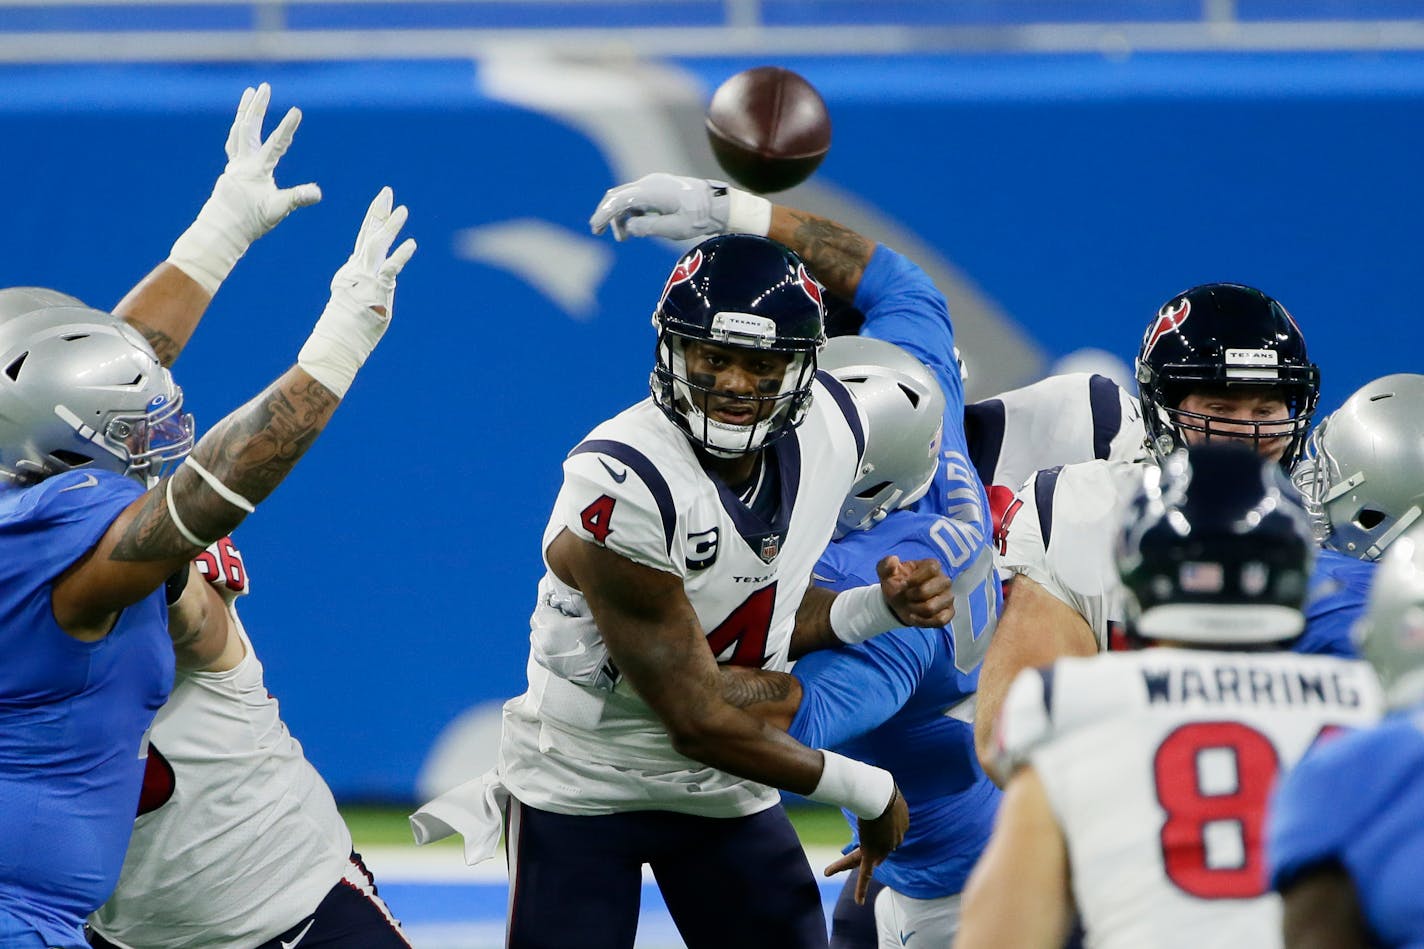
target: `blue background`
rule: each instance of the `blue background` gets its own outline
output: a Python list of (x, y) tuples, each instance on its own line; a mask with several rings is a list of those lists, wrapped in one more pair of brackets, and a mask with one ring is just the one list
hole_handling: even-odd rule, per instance
[[(653, 340), (647, 318), (676, 250), (663, 243), (606, 244), (613, 258), (592, 313), (576, 319), (515, 273), (455, 253), (461, 230), (535, 217), (582, 239), (589, 212), (618, 175), (599, 145), (566, 121), (488, 96), (479, 62), (0, 68), (0, 162), (7, 184), (0, 238), (0, 283), (50, 285), (108, 307), (161, 258), (201, 204), (222, 166), (221, 146), (243, 85), (271, 80), (278, 110), (299, 103), (306, 117), (278, 176), (283, 185), (317, 179), (327, 196), (257, 243), (217, 298), (197, 338), (174, 371), (205, 428), (289, 366), (325, 301), (330, 274), (343, 262), (367, 202), (381, 184), (392, 184), (422, 247), (401, 279), (393, 327), (311, 455), (236, 536), (255, 579), (243, 612), (291, 728), (341, 798), (412, 800), (419, 768), (440, 730), (468, 706), (521, 692), (531, 598), (540, 569), (538, 543), (566, 452), (594, 424), (645, 394)], [(1373, 376), (1420, 369), (1417, 218), (1424, 203), (1424, 56), (1408, 55), (1191, 55), (782, 59), (820, 88), (835, 120), (834, 145), (815, 182), (873, 207), (948, 259), (1053, 357), (1094, 345), (1129, 361), (1154, 310), (1175, 291), (1210, 279), (1247, 281), (1279, 297), (1296, 315), (1324, 372), (1326, 410)], [(675, 64), (709, 90), (751, 61), (703, 59)], [(1036, 356), (1025, 353), (1022, 373), (1042, 369)]]

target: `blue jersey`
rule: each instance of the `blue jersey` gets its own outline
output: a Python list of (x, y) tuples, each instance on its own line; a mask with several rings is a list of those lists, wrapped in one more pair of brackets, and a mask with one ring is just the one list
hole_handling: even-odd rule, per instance
[(927, 899), (960, 892), (991, 831), (1000, 793), (979, 769), (971, 724), (945, 714), (975, 693), (980, 664), (1002, 605), (1001, 590), (988, 558), (978, 568), (953, 561), (942, 540), (945, 518), (913, 511), (897, 511), (868, 531), (852, 532), (829, 547), (815, 569), (816, 582), (837, 590), (877, 582), (876, 561), (891, 553), (903, 559), (937, 558), (962, 592), (957, 594), (954, 627), (942, 629), (904, 628), (857, 645), (812, 653), (799, 660), (792, 671), (803, 687), (803, 698), (789, 731), (794, 738), (811, 747), (830, 747), (892, 771), (910, 810), (910, 827), (902, 844), (875, 871), (874, 878), (908, 896)]
[(120, 512), (143, 492), (139, 484), (118, 474), (99, 472), (67, 472), (26, 488), (0, 492), (0, 739), (0, 934), (34, 930), (48, 946), (84, 946), (82, 920), (105, 900), (116, 884), (136, 812), (143, 771), (144, 735), (172, 686), (174, 662), (162, 589), (123, 611), (112, 631), (98, 642), (84, 643), (66, 634), (52, 617), (52, 582), (97, 542)]
[(1305, 608), (1306, 631), (1293, 647), (1294, 652), (1325, 654), (1351, 658), (1359, 658), (1351, 636), (1351, 629), (1363, 613), (1376, 566), (1374, 562), (1360, 560), (1327, 548), (1319, 551), (1312, 575)]
[(979, 667), (1002, 608), (1002, 593), (993, 569), (987, 498), (969, 460), (964, 427), (964, 391), (954, 350), (954, 333), (946, 301), (927, 275), (913, 262), (882, 245), (877, 248), (861, 280), (854, 304), (866, 315), (861, 334), (900, 345), (935, 372), (946, 399), (941, 462), (928, 492), (911, 510), (895, 512), (868, 531), (854, 532), (830, 545), (814, 571), (817, 582), (834, 589), (877, 583), (876, 562), (892, 553), (904, 560), (937, 558), (956, 585), (956, 615), (950, 629), (900, 629), (855, 646), (812, 654), (800, 660), (793, 671), (803, 686), (803, 700), (790, 730), (793, 737), (813, 747), (838, 747), (853, 757), (883, 766), (895, 775), (910, 810), (911, 826), (903, 843), (875, 872), (876, 879), (911, 897), (932, 898), (959, 892), (989, 836), (1000, 793), (979, 769), (971, 724), (944, 714), (976, 692)]
[(1284, 778), (1273, 799), (1268, 826), (1267, 853), (1273, 887), (1283, 889), (1316, 866), (1338, 862), (1352, 877), (1366, 923), (1380, 946), (1424, 949), (1424, 902), (1420, 898), (1420, 868), (1424, 866), (1424, 706), (1415, 706), (1407, 712), (1388, 718), (1377, 727), (1343, 736), (1312, 751)]
[(956, 355), (954, 331), (946, 300), (926, 273), (909, 259), (880, 244), (867, 265), (856, 294), (855, 305), (866, 315), (860, 334), (893, 343), (913, 354), (934, 372), (945, 397), (941, 464), (926, 495), (913, 506), (914, 510), (952, 517), (960, 536), (952, 543), (972, 555), (992, 534), (986, 493), (970, 460), (965, 431), (965, 394)]

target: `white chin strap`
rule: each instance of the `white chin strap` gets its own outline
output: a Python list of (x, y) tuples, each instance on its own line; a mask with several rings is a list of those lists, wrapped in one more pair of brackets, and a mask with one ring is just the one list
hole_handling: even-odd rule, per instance
[(749, 425), (736, 425), (719, 421), (708, 417), (689, 403), (689, 407), (683, 412), (694, 435), (700, 435), (707, 451), (717, 457), (734, 457), (760, 449), (771, 430), (777, 413), (765, 420)]

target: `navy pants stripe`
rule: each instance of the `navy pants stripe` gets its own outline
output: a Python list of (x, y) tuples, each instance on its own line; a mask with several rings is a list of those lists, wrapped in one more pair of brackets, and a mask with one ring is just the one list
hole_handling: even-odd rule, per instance
[(716, 819), (662, 811), (645, 811), (596, 816), (560, 815), (511, 802), (507, 825), (511, 887), (507, 949), (630, 949), (634, 944), (640, 901), (642, 865), (649, 864), (673, 919), (689, 949), (827, 949), (827, 938), (819, 888), (794, 830), (780, 806), (743, 818)]

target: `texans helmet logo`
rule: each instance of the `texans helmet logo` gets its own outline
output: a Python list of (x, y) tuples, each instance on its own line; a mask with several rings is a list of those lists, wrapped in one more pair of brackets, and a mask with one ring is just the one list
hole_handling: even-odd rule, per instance
[(665, 300), (669, 292), (673, 287), (691, 280), (703, 264), (703, 254), (699, 248), (679, 261), (668, 278), (661, 296), (660, 300)]
[(819, 309), (824, 309), (821, 285), (809, 275), (803, 264), (798, 264), (797, 274), (801, 287), (813, 301)]
[(1148, 330), (1143, 350), (1143, 358), (1149, 355), (1160, 338), (1170, 332), (1177, 331), (1190, 315), (1190, 300), (1183, 298), (1177, 306), (1168, 305), (1163, 307), (1154, 323)]

